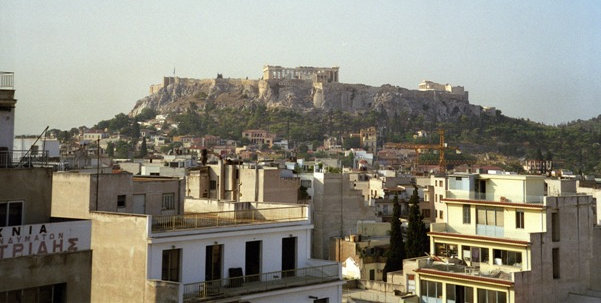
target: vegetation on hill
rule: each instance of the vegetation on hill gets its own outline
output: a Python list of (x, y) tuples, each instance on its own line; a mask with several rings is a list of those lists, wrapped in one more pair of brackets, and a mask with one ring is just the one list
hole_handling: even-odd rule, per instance
[[(263, 105), (256, 105), (248, 108), (216, 107), (209, 104), (202, 110), (195, 108), (180, 114), (170, 114), (169, 123), (177, 123), (178, 127), (170, 130), (170, 135), (215, 135), (226, 139), (242, 140), (241, 134), (244, 129), (264, 129), (277, 134), (279, 138), (288, 139), (294, 148), (311, 142), (314, 147), (322, 145), (325, 136), (344, 136), (350, 133), (358, 133), (360, 129), (375, 126), (380, 130), (381, 138), (380, 142), (408, 142), (438, 144), (437, 129), (442, 128), (446, 131), (446, 141), (450, 145), (459, 147), (464, 154), (460, 155), (448, 154), (448, 159), (461, 159), (474, 160), (473, 154), (496, 153), (516, 159), (538, 159), (542, 158), (554, 160), (554, 168), (567, 168), (577, 173), (601, 175), (601, 116), (585, 121), (580, 120), (555, 126), (538, 123), (525, 119), (510, 118), (497, 111), (495, 115), (483, 115), (476, 117), (461, 116), (457, 121), (429, 121), (420, 115), (416, 116), (403, 112), (390, 117), (383, 112), (369, 111), (359, 114), (337, 111), (327, 111), (315, 109), (305, 113), (283, 108), (268, 108)], [(95, 128), (118, 132), (136, 140), (140, 138), (140, 125), (136, 122), (147, 120), (157, 114), (149, 108), (133, 118), (121, 113), (109, 120), (100, 121)], [(419, 130), (426, 131), (427, 137), (414, 138), (414, 134)], [(438, 155), (424, 154), (421, 159), (433, 161)], [(72, 132), (56, 131), (63, 138), (71, 137)], [(347, 147), (355, 146), (352, 140), (346, 142)]]

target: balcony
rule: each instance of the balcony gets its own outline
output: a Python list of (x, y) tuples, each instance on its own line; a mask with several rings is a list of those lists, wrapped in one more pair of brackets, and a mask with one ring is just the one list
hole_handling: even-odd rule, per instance
[(295, 206), (288, 207), (264, 208), (227, 211), (193, 213), (181, 215), (152, 216), (152, 232), (156, 233), (180, 230), (198, 229), (247, 225), (292, 222), (309, 221), (307, 205)]
[(0, 150), (0, 168), (27, 167), (44, 167), (48, 166), (48, 151), (13, 150)]
[[(481, 267), (479, 262), (472, 262), (471, 266), (458, 263), (452, 263), (448, 261), (435, 261), (427, 257), (416, 259), (418, 266), (418, 272), (436, 275), (447, 276), (454, 278), (472, 279), (479, 280), (485, 280), (489, 282), (497, 283), (506, 285), (514, 282), (514, 272), (504, 271), (497, 267), (493, 266), (487, 266), (487, 264), (481, 264), (485, 267)], [(515, 268), (517, 272), (519, 269)]]
[(447, 190), (446, 193), (446, 199), (459, 199), (463, 200), (484, 201), (494, 202), (511, 203), (541, 204), (544, 202), (544, 195), (531, 195), (513, 194), (515, 195), (505, 193), (501, 194), (497, 193), (481, 193), (472, 191), (456, 190)]
[(13, 90), (14, 88), (14, 73), (12, 72), (6, 72), (0, 71), (0, 90)]
[(340, 280), (340, 264), (328, 262), (329, 264), (283, 271), (278, 271), (253, 275), (234, 277), (216, 280), (185, 284), (184, 287), (184, 302), (201, 302), (250, 294), (311, 285), (326, 283)]

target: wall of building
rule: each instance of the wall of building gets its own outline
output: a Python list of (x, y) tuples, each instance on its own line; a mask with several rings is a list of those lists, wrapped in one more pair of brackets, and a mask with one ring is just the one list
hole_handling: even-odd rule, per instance
[(0, 169), (0, 201), (23, 201), (23, 219), (22, 224), (32, 224), (48, 222), (50, 217), (51, 211), (52, 179), (52, 169), (48, 168), (13, 168), (11, 169)]
[(212, 245), (223, 245), (223, 259), (222, 278), (229, 277), (228, 268), (245, 268), (245, 242), (250, 241), (262, 241), (261, 254), (261, 272), (266, 273), (282, 270), (281, 256), (282, 238), (297, 237), (297, 268), (306, 267), (309, 258), (310, 238), (310, 224), (287, 227), (264, 228), (242, 231), (236, 228), (220, 228), (218, 232), (212, 231), (192, 238), (184, 236), (179, 237), (173, 236), (167, 241), (153, 241), (149, 246), (149, 268), (148, 273), (149, 279), (161, 279), (162, 251), (177, 248), (182, 249), (182, 267), (181, 279), (183, 283), (191, 283), (205, 281), (205, 275), (206, 247)]
[(92, 262), (92, 281), (91, 302), (140, 302), (145, 298), (147, 263), (147, 251), (148, 217), (144, 215), (138, 215), (97, 212), (92, 212), (90, 216), (92, 220), (92, 248), (94, 255)]
[[(591, 196), (572, 196), (568, 197), (547, 197), (547, 217), (546, 228), (548, 232), (532, 234), (531, 240), (532, 254), (532, 267), (531, 271), (516, 273), (515, 280), (516, 302), (564, 302), (570, 292), (577, 293), (583, 293), (590, 287), (591, 273), (598, 270), (591, 263), (597, 257), (593, 255), (593, 236), (599, 236), (599, 232), (594, 232), (595, 216), (592, 211), (593, 200)], [(554, 211), (559, 214), (559, 242), (552, 241), (552, 224), (551, 215)], [(552, 252), (553, 248), (559, 248), (559, 279), (553, 279), (553, 263)]]
[(0, 148), (4, 148), (4, 147), (8, 150), (13, 150), (14, 127), (15, 107), (16, 100), (14, 99), (14, 95), (15, 91), (12, 89), (1, 89), (0, 92)]
[(304, 287), (293, 288), (247, 296), (244, 296), (240, 299), (255, 303), (270, 303), (293, 302), (303, 302), (310, 303), (314, 302), (313, 297), (321, 299), (328, 298), (330, 302), (342, 302), (342, 289), (341, 282), (334, 282), (336, 283), (323, 284)]
[(37, 141), (37, 137), (33, 138), (15, 138), (14, 140), (13, 149), (18, 150), (29, 150), (33, 145), (37, 146), (38, 151), (46, 150), (48, 153), (48, 157), (60, 157), (60, 142), (56, 139), (48, 139), (42, 138)]
[[(540, 232), (545, 231), (546, 213), (541, 209), (521, 208), (516, 208), (498, 208), (503, 210), (503, 233), (504, 237), (519, 240), (528, 241), (530, 236), (529, 234), (533, 232)], [(477, 215), (477, 208), (486, 206), (479, 206), (471, 204), (463, 204), (447, 203), (448, 222), (447, 227), (448, 231), (469, 235), (476, 235)], [(524, 212), (524, 228), (516, 228), (516, 210)], [(463, 205), (470, 205), (470, 223), (463, 223)]]
[[(52, 211), (52, 215), (60, 217), (89, 219), (89, 211), (95, 210), (104, 211), (114, 211), (133, 213), (133, 183), (131, 175), (127, 173), (109, 174), (100, 174), (98, 188), (99, 193), (98, 200), (98, 205), (96, 205), (96, 184), (97, 176), (94, 174), (63, 172), (58, 172), (53, 174)], [(125, 207), (117, 207), (117, 199), (118, 195), (126, 195)]]
[(145, 295), (144, 302), (152, 302), (171, 303), (175, 303), (180, 302), (180, 298), (179, 294), (181, 293), (180, 288), (180, 283), (168, 281), (156, 280), (147, 280), (146, 283)]
[(259, 201), (266, 202), (275, 202), (292, 203), (294, 204), (298, 202), (298, 191), (300, 187), (300, 179), (295, 177), (293, 178), (284, 178), (280, 177), (280, 169), (260, 169), (259, 188), (260, 189), (259, 196)]
[(313, 222), (315, 226), (313, 230), (313, 238), (312, 257), (317, 258), (324, 259), (329, 256), (329, 242), (331, 237), (339, 237), (356, 233), (356, 225), (358, 220), (377, 220), (374, 208), (366, 205), (363, 197), (360, 191), (354, 189), (348, 174), (315, 173), (314, 186), (313, 209)]
[(90, 302), (92, 250), (84, 250), (83, 251), (42, 255), (31, 256), (7, 259), (0, 260), (0, 273), (2, 273), (0, 280), (0, 292), (14, 290), (64, 283), (67, 285), (66, 298), (66, 302)]
[[(52, 216), (68, 218), (76, 218), (89, 219), (89, 211), (95, 208), (95, 202), (92, 198), (91, 180), (90, 175), (86, 174), (63, 173), (57, 172), (52, 175)], [(94, 188), (95, 191), (95, 183)]]
[[(133, 195), (144, 194), (145, 196), (145, 214), (154, 215), (163, 215), (184, 214), (184, 209), (185, 181), (180, 179), (154, 178), (134, 178), (133, 187)], [(162, 208), (163, 194), (168, 194), (170, 193), (174, 193), (175, 209), (173, 210), (163, 210)]]

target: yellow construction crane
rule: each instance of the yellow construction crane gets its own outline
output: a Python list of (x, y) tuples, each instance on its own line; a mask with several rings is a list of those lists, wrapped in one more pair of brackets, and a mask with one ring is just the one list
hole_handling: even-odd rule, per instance
[[(438, 145), (434, 144), (424, 144), (402, 143), (385, 143), (384, 146), (385, 148), (396, 149), (414, 149), (416, 153), (416, 169), (419, 163), (420, 150), (428, 149), (429, 150), (439, 150), (439, 159), (438, 163), (441, 172), (445, 172), (446, 168), (447, 162), (445, 158), (445, 150), (448, 149), (454, 150), (458, 150), (458, 148), (453, 146), (447, 146), (445, 142), (445, 133), (444, 129), (439, 129), (438, 131), (440, 139)], [(453, 164), (460, 163), (467, 163), (463, 160), (452, 160)]]

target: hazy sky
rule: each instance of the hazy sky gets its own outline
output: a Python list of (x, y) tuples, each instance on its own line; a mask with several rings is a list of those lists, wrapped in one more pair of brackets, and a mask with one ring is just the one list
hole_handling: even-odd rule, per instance
[(41, 132), (45, 126), (63, 129), (84, 125), (91, 126), (120, 112), (128, 113), (137, 100), (147, 95), (149, 84), (158, 83), (175, 68), (179, 77), (212, 78), (218, 73), (234, 78), (260, 78), (263, 64), (290, 66), (340, 66), (340, 82), (375, 85), (390, 84), (413, 89), (424, 79), (464, 86), (470, 93), (470, 103), (500, 108), (506, 115), (550, 123), (590, 118), (601, 114), (601, 1), (339, 1), (66, 1), (0, 1), (0, 70), (14, 71), (17, 102), (16, 134)]

